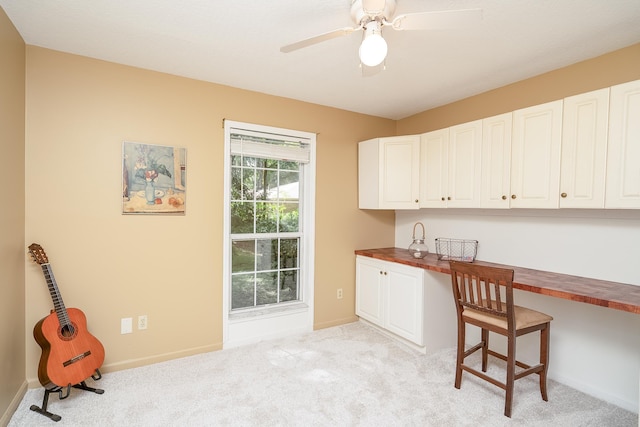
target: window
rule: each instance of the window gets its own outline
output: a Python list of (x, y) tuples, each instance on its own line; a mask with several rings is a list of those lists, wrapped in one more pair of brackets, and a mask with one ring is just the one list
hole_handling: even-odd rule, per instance
[[(276, 313), (281, 317), (287, 310), (305, 313), (305, 324), (312, 328), (311, 302), (313, 293), (313, 247), (314, 153), (315, 135), (307, 133), (234, 122), (225, 121), (225, 252), (224, 295), (226, 322), (225, 335), (231, 334), (234, 319), (259, 321), (259, 317), (267, 317)], [(296, 330), (298, 321), (294, 320), (291, 326)]]
[[(231, 152), (230, 220), (231, 226), (231, 310), (255, 307), (284, 302), (300, 300), (299, 273), (300, 265), (298, 260), (301, 234), (299, 217), (300, 207), (300, 162), (266, 159)], [(242, 135), (232, 134), (231, 139), (242, 138)]]

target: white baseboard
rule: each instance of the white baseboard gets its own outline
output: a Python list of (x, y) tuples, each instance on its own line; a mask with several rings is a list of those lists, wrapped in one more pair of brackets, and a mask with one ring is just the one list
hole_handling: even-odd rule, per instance
[[(635, 401), (605, 392), (601, 389), (592, 386), (583, 382), (557, 374), (553, 375), (550, 372), (548, 378), (599, 399), (610, 403), (624, 409), (638, 414), (640, 402)], [(639, 418), (639, 427), (640, 427), (640, 416)]]
[(120, 362), (103, 365), (100, 369), (102, 373), (114, 372), (121, 370), (139, 367), (190, 356), (198, 354), (221, 350), (221, 345), (207, 345), (205, 346), (197, 347), (179, 351), (160, 354), (141, 358), (125, 360)]

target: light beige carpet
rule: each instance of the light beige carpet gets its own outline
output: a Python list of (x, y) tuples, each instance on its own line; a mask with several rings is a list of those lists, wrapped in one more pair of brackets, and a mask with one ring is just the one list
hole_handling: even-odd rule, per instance
[[(341, 326), (239, 348), (198, 355), (134, 369), (105, 374), (100, 382), (86, 382), (106, 390), (100, 395), (74, 389), (69, 399), (61, 400), (52, 394), (48, 410), (63, 417), (56, 423), (30, 410), (30, 405), (42, 403), (43, 389), (29, 390), (9, 423), (9, 427), (30, 426), (372, 426), (638, 426), (638, 415), (601, 401), (553, 381), (549, 383), (549, 403), (541, 400), (536, 375), (517, 381), (511, 420), (503, 416), (504, 404), (503, 390), (464, 373), (461, 390), (454, 389), (454, 348), (425, 356), (386, 336), (368, 325), (358, 322)], [(494, 361), (488, 373), (497, 375), (498, 367)]]

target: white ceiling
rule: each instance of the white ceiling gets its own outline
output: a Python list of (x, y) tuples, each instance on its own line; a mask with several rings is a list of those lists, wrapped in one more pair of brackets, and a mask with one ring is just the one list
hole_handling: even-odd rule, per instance
[(334, 107), (391, 119), (400, 119), (422, 111), (640, 42), (640, 0), (398, 0), (396, 14), (471, 8), (483, 8), (483, 20), (474, 26), (455, 30), (419, 31), (395, 31), (385, 28), (383, 35), (390, 46), (385, 70), (373, 76), (363, 78), (357, 53), (362, 34), (358, 32), (286, 54), (280, 52), (280, 47), (312, 36), (352, 25), (349, 0), (0, 0), (0, 4), (28, 44), (187, 77)]

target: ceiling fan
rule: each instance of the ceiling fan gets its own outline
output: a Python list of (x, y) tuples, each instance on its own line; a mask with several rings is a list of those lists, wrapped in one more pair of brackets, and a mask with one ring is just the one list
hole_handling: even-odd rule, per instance
[(363, 39), (359, 49), (359, 56), (362, 64), (369, 67), (379, 66), (387, 56), (387, 44), (382, 35), (382, 27), (390, 27), (396, 30), (425, 30), (453, 28), (471, 24), (482, 19), (482, 9), (468, 9), (424, 12), (405, 14), (394, 17), (397, 0), (352, 0), (351, 11), (351, 16), (355, 26), (338, 29), (302, 40), (282, 47), (280, 52), (287, 53), (325, 41), (350, 34), (357, 31), (364, 30)]

